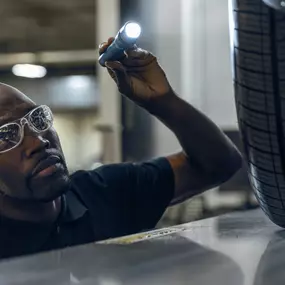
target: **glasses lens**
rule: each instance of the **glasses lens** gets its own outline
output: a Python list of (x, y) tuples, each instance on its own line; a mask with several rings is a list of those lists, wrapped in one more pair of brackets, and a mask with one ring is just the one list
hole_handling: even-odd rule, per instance
[(29, 120), (30, 122), (36, 130), (40, 132), (48, 130), (52, 125), (53, 121), (53, 118), (51, 110), (46, 106), (40, 106), (31, 112), (29, 116)]
[(17, 124), (12, 123), (1, 127), (0, 128), (0, 151), (6, 151), (18, 145), (21, 139), (21, 130), (19, 125)]

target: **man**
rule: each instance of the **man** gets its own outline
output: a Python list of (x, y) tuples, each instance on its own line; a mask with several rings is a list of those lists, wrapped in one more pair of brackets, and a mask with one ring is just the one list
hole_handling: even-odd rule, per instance
[[(0, 87), (0, 250), (1, 258), (33, 253), (96, 241), (129, 234), (153, 228), (156, 224), (169, 204), (177, 203), (218, 185), (229, 179), (241, 167), (241, 155), (220, 129), (201, 113), (178, 97), (173, 91), (155, 57), (146, 51), (136, 47), (126, 53), (126, 57), (119, 62), (106, 62), (108, 71), (117, 84), (119, 91), (158, 118), (174, 132), (180, 142), (183, 149), (180, 153), (141, 164), (124, 163), (104, 166), (92, 171), (79, 171), (69, 176), (58, 137), (52, 126), (52, 114), (47, 106), (38, 106), (19, 91), (2, 83)], [(113, 39), (100, 46), (100, 54), (104, 51)]]

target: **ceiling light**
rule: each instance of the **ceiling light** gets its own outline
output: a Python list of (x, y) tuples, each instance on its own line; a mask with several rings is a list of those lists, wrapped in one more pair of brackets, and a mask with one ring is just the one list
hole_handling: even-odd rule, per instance
[(45, 76), (47, 72), (46, 68), (42, 66), (38, 65), (28, 64), (17, 64), (12, 67), (12, 71), (14, 75), (22, 77), (31, 78), (41, 78)]

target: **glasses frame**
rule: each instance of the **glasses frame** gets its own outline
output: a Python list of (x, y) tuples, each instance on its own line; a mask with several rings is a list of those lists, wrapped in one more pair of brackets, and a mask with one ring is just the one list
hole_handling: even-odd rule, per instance
[[(34, 132), (39, 134), (45, 132), (50, 129), (53, 125), (53, 114), (50, 108), (46, 105), (40, 105), (30, 111), (24, 116), (23, 117), (11, 122), (5, 124), (1, 126), (0, 125), (0, 129), (4, 127), (6, 127), (10, 125), (18, 125), (19, 128), (21, 133), (19, 142), (14, 146), (10, 148), (7, 150), (0, 151), (0, 154), (5, 153), (19, 146), (22, 142), (24, 138), (24, 128), (26, 124), (27, 124), (31, 131), (32, 130)], [(35, 110), (42, 108), (43, 108), (48, 110), (51, 116), (51, 124), (46, 129), (42, 130), (39, 131), (39, 130), (35, 128), (31, 122), (31, 118), (30, 116)], [(0, 140), (1, 142), (1, 138)]]

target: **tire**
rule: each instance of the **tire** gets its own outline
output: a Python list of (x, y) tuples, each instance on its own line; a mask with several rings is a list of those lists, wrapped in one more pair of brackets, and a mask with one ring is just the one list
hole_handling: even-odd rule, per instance
[(271, 8), (260, 0), (231, 0), (232, 4), (234, 24), (232, 29), (233, 41), (233, 73), (236, 107), (241, 137), (243, 144), (245, 157), (248, 167), (249, 179), (252, 187), (262, 209), (273, 222), (281, 227), (285, 227), (285, 14)]

